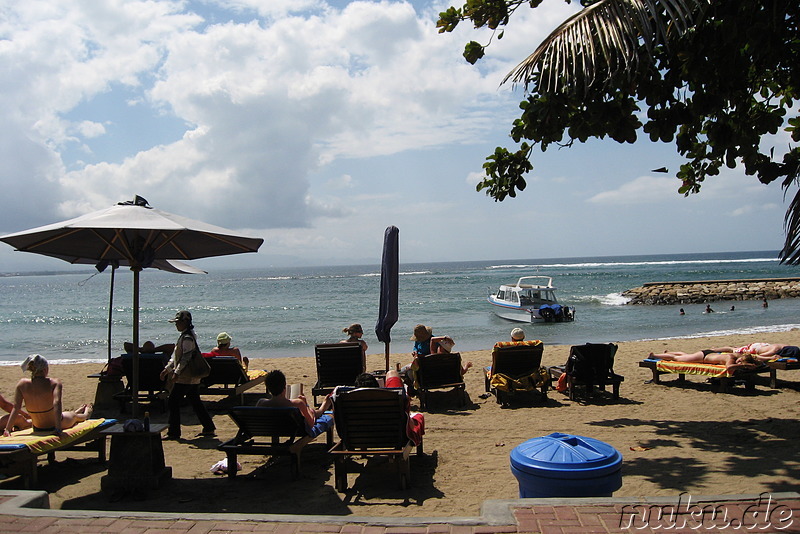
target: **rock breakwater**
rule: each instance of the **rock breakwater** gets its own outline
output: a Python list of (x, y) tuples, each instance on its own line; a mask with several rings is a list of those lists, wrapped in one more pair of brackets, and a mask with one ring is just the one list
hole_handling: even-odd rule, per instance
[(770, 300), (784, 298), (800, 298), (800, 278), (771, 278), (770, 279), (724, 280), (664, 282), (648, 283), (642, 286), (624, 291), (622, 295), (630, 299), (629, 304), (640, 304), (659, 305), (704, 303), (717, 301), (740, 300)]

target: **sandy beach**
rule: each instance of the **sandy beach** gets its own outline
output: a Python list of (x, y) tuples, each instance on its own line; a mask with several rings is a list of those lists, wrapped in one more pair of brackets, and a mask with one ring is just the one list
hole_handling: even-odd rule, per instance
[[(532, 400), (503, 408), (485, 393), (481, 368), (490, 363), (491, 350), (461, 353), (476, 366), (465, 377), (470, 402), (462, 409), (446, 391), (432, 397), (426, 414), (425, 456), (412, 458), (412, 488), (401, 492), (393, 466), (376, 459), (358, 473), (350, 473), (348, 493), (337, 493), (333, 486), (333, 466), (322, 437), (304, 449), (303, 474), (293, 480), (287, 458), (239, 457), (243, 470), (236, 479), (211, 474), (210, 467), (225, 456), (216, 447), (236, 434), (236, 426), (225, 412), (236, 402), (218, 397), (204, 397), (218, 430), (217, 438), (195, 437), (201, 429), (190, 407), (183, 408), (183, 441), (164, 441), (166, 463), (173, 468), (173, 480), (139, 500), (129, 495), (113, 500), (99, 489), (106, 468), (82, 454), (59, 453), (57, 465), (39, 464), (39, 488), (50, 492), (51, 507), (69, 509), (177, 511), (378, 516), (478, 516), (483, 500), (518, 498), (518, 483), (508, 468), (511, 449), (529, 439), (557, 432), (596, 438), (613, 446), (623, 454), (623, 486), (614, 496), (717, 495), (799, 490), (800, 462), (795, 454), (800, 436), (800, 371), (778, 371), (778, 389), (770, 389), (766, 374), (760, 376), (754, 392), (737, 385), (730, 393), (716, 393), (704, 377), (691, 376), (681, 385), (672, 384), (673, 376), (666, 376), (662, 385), (647, 383), (652, 373), (636, 365), (646, 354), (668, 350), (694, 351), (713, 347), (763, 341), (800, 345), (800, 329), (759, 338), (739, 336), (620, 343), (615, 371), (625, 377), (618, 402), (601, 394), (588, 401), (570, 401), (565, 395), (551, 390), (547, 402)], [(98, 364), (53, 365), (50, 374), (65, 381), (65, 409), (95, 400), (97, 381), (86, 376), (100, 370)], [(251, 360), (251, 369), (283, 369), (290, 382), (303, 382), (308, 393), (316, 377), (313, 357)], [(547, 366), (564, 364), (569, 346), (545, 346), (543, 364)], [(8, 397), (21, 374), (19, 367), (3, 367), (0, 390)], [(383, 354), (368, 355), (369, 369), (384, 368)], [(0, 481), (2, 489), (21, 488), (18, 478)], [(167, 422), (167, 414), (151, 408), (152, 422)], [(390, 362), (408, 363), (408, 354), (392, 354)], [(110, 410), (98, 415), (125, 419), (125, 415)], [(392, 349), (406, 348), (402, 342), (395, 342)], [(418, 409), (418, 400), (412, 400), (412, 409)]]

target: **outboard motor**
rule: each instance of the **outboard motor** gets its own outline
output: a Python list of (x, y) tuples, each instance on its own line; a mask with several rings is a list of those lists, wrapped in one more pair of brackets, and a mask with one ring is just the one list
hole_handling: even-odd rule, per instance
[(539, 308), (539, 314), (545, 322), (554, 322), (556, 317), (556, 313), (554, 309), (549, 305), (544, 305)]

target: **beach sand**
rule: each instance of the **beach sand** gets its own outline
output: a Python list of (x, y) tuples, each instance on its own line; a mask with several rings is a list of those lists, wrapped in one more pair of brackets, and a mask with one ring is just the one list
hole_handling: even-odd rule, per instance
[[(113, 500), (100, 490), (100, 479), (108, 471), (95, 460), (78, 453), (59, 453), (57, 465), (39, 464), (39, 488), (48, 491), (52, 508), (77, 509), (378, 516), (477, 516), (484, 500), (518, 498), (518, 485), (509, 468), (509, 454), (522, 441), (556, 432), (592, 437), (614, 446), (623, 456), (623, 486), (614, 496), (645, 496), (750, 494), (798, 490), (800, 467), (796, 446), (800, 441), (800, 371), (778, 371), (778, 389), (769, 389), (766, 373), (759, 378), (755, 392), (738, 385), (729, 394), (715, 393), (704, 377), (690, 376), (682, 386), (671, 382), (677, 375), (665, 375), (663, 385), (647, 383), (652, 373), (636, 364), (650, 353), (676, 349), (689, 352), (716, 346), (739, 345), (761, 340), (740, 336), (620, 343), (614, 370), (625, 377), (618, 402), (600, 394), (588, 402), (570, 401), (565, 395), (551, 390), (546, 404), (535, 400), (504, 409), (485, 393), (481, 368), (490, 363), (490, 350), (461, 353), (476, 366), (465, 376), (470, 401), (465, 409), (456, 408), (455, 397), (446, 392), (432, 396), (426, 416), (425, 456), (412, 458), (412, 487), (401, 492), (394, 465), (379, 459), (370, 460), (369, 468), (349, 475), (349, 492), (341, 494), (333, 488), (333, 466), (322, 436), (303, 450), (301, 478), (293, 479), (285, 456), (267, 463), (263, 456), (239, 456), (243, 469), (236, 479), (211, 474), (210, 467), (224, 457), (216, 445), (234, 436), (237, 428), (225, 412), (235, 402), (219, 397), (204, 397), (218, 429), (218, 438), (195, 437), (201, 429), (190, 407), (183, 408), (183, 442), (164, 441), (166, 463), (173, 468), (173, 480), (143, 496), (117, 495)], [(86, 376), (101, 369), (97, 364), (53, 365), (51, 375), (63, 379), (66, 409), (94, 400), (97, 381)], [(313, 357), (251, 360), (251, 369), (282, 369), (290, 382), (303, 382), (309, 395), (316, 376)], [(545, 346), (543, 365), (562, 365), (568, 356), (568, 346)], [(0, 391), (9, 397), (21, 373), (18, 367), (4, 367), (0, 381)], [(766, 336), (771, 342), (800, 345), (800, 330)], [(384, 368), (382, 353), (368, 356), (369, 369)], [(20, 480), (13, 478), (0, 482), (1, 489), (21, 488)], [(167, 423), (167, 415), (151, 407), (151, 421)], [(390, 362), (408, 363), (408, 354), (393, 354)], [(393, 349), (405, 348), (403, 341), (393, 343)], [(105, 412), (108, 417), (126, 418), (121, 414)], [(411, 409), (419, 409), (416, 398)]]

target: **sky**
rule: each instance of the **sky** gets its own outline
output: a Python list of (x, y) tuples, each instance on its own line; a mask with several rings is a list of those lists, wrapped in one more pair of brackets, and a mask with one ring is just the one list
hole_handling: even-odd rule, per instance
[[(490, 33), (462, 23), (454, 33), (439, 34), (434, 23), (451, 1), (239, 0), (103, 0), (0, 0), (0, 158), (0, 235), (41, 226), (142, 196), (154, 207), (265, 239), (259, 253), (190, 262), (204, 269), (379, 263), (385, 227), (399, 227), (401, 263), (781, 249), (786, 205), (780, 185), (765, 186), (739, 169), (726, 169), (705, 184), (700, 194), (683, 198), (674, 174), (681, 162), (673, 146), (643, 140), (623, 146), (607, 139), (535, 153), (527, 190), (500, 203), (475, 190), (486, 157), (498, 146), (514, 147), (508, 133), (524, 94), (522, 88), (500, 84), (506, 74), (579, 5), (549, 0), (536, 9), (519, 9), (500, 40), (495, 36), (485, 58), (473, 67), (460, 56), (467, 41), (489, 42)], [(76, 269), (55, 259), (19, 252), (0, 242), (0, 271)], [(763, 142), (786, 147), (790, 139), (782, 132)], [(671, 174), (651, 173), (651, 169), (669, 167)]]

